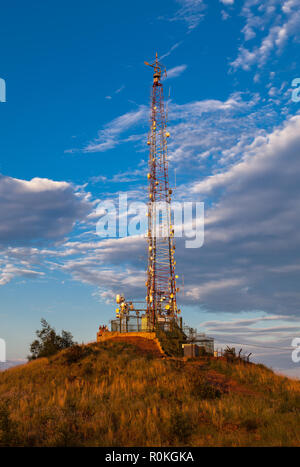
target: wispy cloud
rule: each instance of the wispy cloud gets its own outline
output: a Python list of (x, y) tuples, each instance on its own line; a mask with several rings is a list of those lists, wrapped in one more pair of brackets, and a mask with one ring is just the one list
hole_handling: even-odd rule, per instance
[[(250, 143), (259, 131), (258, 122), (265, 122), (274, 118), (272, 110), (267, 113), (258, 110), (259, 96), (255, 94), (248, 94), (234, 93), (225, 100), (207, 99), (180, 105), (170, 102), (168, 107), (171, 137), (169, 144), (169, 153), (173, 163), (185, 165), (185, 172), (192, 166), (192, 173), (196, 174), (203, 157), (210, 157), (213, 166), (225, 161), (230, 158), (234, 159), (243, 149), (243, 145), (238, 145), (238, 141)], [(236, 155), (232, 154), (235, 146)], [(230, 150), (230, 154), (225, 152)]]
[(171, 68), (167, 72), (167, 79), (170, 79), (175, 78), (179, 76), (187, 69), (187, 65), (182, 65)]
[[(125, 85), (122, 85), (122, 86), (115, 90), (114, 93), (114, 94), (118, 94), (122, 92), (125, 88)], [(108, 95), (104, 97), (106, 98), (104, 99), (111, 100), (113, 99), (112, 95)]]
[(85, 152), (104, 152), (109, 149), (116, 147), (121, 142), (119, 138), (122, 133), (133, 127), (138, 123), (145, 119), (148, 114), (148, 110), (146, 106), (142, 105), (135, 111), (131, 111), (124, 114), (105, 125), (103, 129), (99, 131), (98, 136), (95, 140), (88, 144), (84, 149)]
[(44, 276), (42, 275), (46, 274), (40, 271), (18, 267), (12, 264), (8, 263), (2, 269), (0, 265), (0, 286), (6, 285), (7, 284), (16, 277), (33, 278), (35, 278), (39, 276)]
[(143, 169), (137, 169), (127, 170), (120, 173), (114, 175), (110, 178), (101, 175), (92, 177), (90, 178), (91, 183), (96, 183), (100, 182), (103, 183), (107, 182), (114, 183), (127, 183), (139, 180), (146, 175), (147, 169), (145, 166)]
[(202, 19), (204, 15), (202, 14), (205, 9), (205, 5), (203, 0), (177, 0), (177, 3), (182, 6), (177, 10), (175, 14), (169, 18), (169, 21), (183, 21), (187, 24), (189, 31), (190, 31), (196, 28)]
[(300, 37), (300, 0), (287, 0), (283, 2), (280, 0), (273, 0), (264, 4), (253, 0), (246, 0), (243, 8), (242, 13), (246, 18), (246, 23), (242, 31), (245, 37), (245, 41), (249, 41), (257, 36), (257, 31), (261, 32), (266, 30), (267, 34), (263, 36), (259, 45), (248, 48), (244, 45), (240, 46), (237, 58), (230, 63), (234, 70), (241, 68), (248, 71), (252, 66), (262, 67), (274, 53), (280, 54), (290, 39), (294, 40)]
[(125, 89), (125, 85), (123, 85), (115, 91), (115, 94), (119, 94), (121, 92)]
[(300, 322), (299, 317), (287, 317), (283, 315), (262, 315), (251, 318), (231, 318), (200, 322), (199, 327), (209, 334), (214, 336), (216, 345), (219, 348), (229, 344), (237, 348), (242, 348), (243, 353), (252, 353), (251, 360), (258, 361), (263, 361), (279, 370), (281, 366), (287, 368), (292, 366), (291, 353), (293, 349), (291, 345), (292, 340), (298, 332)]
[(230, 16), (227, 11), (221, 10), (221, 14), (222, 20), (226, 21)]
[(176, 43), (167, 51), (169, 52), (167, 52), (161, 56), (160, 55), (160, 60), (162, 60), (167, 57), (176, 49), (182, 44), (182, 41)]

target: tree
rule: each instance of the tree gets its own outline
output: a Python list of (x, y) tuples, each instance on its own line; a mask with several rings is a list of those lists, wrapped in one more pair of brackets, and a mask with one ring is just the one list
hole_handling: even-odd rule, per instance
[(30, 348), (31, 355), (27, 359), (32, 360), (43, 357), (48, 357), (55, 354), (59, 351), (67, 348), (77, 344), (73, 341), (73, 337), (71, 333), (63, 330), (62, 331), (61, 335), (57, 334), (54, 328), (53, 329), (45, 319), (41, 319), (42, 329), (36, 331), (37, 338), (31, 343)]

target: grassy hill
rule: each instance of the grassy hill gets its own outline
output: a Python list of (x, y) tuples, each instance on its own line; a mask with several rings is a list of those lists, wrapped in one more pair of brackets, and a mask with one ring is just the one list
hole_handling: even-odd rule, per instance
[(173, 358), (161, 358), (148, 344), (144, 349), (142, 344), (109, 341), (102, 344), (91, 344), (87, 346), (77, 346), (63, 351), (49, 359), (45, 358), (0, 373), (0, 446), (274, 446), (300, 446), (300, 382), (275, 375), (272, 371), (260, 365), (229, 363), (224, 360), (185, 360)]

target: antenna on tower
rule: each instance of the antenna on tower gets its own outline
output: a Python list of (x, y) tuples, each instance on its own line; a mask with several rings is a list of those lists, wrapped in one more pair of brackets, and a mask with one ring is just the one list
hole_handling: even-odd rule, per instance
[(157, 82), (161, 80), (162, 74), (166, 77), (167, 77), (167, 74), (166, 67), (158, 61), (158, 56), (156, 51), (156, 56), (155, 60), (152, 64), (146, 61), (144, 61), (144, 64), (153, 68), (154, 68), (154, 73), (153, 77), (156, 81)]
[(144, 63), (154, 69), (151, 99), (151, 107), (150, 130), (148, 139), (149, 153), (149, 171), (147, 176), (148, 180), (149, 199), (148, 204), (148, 264), (146, 285), (147, 289), (147, 315), (150, 326), (153, 330), (159, 320), (176, 319), (180, 311), (177, 306), (176, 294), (180, 291), (176, 286), (175, 267), (175, 249), (174, 228), (172, 224), (171, 205), (171, 199), (172, 191), (169, 185), (167, 150), (167, 139), (171, 136), (167, 129), (167, 120), (164, 105), (162, 74), (167, 75), (165, 67), (159, 62), (157, 54), (154, 63)]

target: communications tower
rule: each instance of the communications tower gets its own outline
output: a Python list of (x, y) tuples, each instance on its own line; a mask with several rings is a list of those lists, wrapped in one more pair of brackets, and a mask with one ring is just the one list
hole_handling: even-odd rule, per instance
[(166, 68), (158, 61), (157, 53), (155, 60), (152, 64), (144, 63), (153, 68), (153, 81), (151, 93), (151, 106), (150, 129), (148, 139), (149, 155), (148, 189), (149, 193), (148, 210), (148, 231), (147, 235), (148, 245), (148, 262), (146, 286), (147, 290), (147, 315), (150, 328), (154, 328), (158, 321), (177, 319), (180, 312), (177, 306), (176, 294), (179, 290), (176, 285), (175, 267), (176, 263), (174, 256), (175, 252), (174, 229), (171, 214), (171, 202), (172, 190), (169, 185), (167, 149), (167, 141), (170, 135), (167, 129), (167, 123), (163, 93), (162, 75), (166, 75)]

